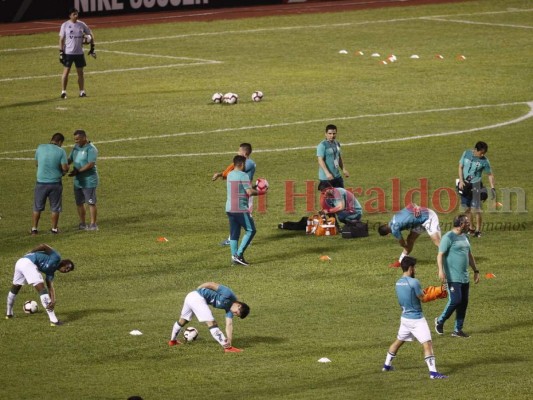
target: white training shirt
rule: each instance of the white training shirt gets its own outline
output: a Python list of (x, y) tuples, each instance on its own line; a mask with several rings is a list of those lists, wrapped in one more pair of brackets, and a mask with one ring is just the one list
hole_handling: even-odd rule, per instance
[(69, 54), (78, 55), (83, 54), (83, 40), (84, 34), (90, 34), (92, 35), (91, 31), (85, 23), (79, 20), (74, 23), (69, 20), (61, 25), (60, 33), (59, 34), (60, 38), (65, 38), (65, 54)]

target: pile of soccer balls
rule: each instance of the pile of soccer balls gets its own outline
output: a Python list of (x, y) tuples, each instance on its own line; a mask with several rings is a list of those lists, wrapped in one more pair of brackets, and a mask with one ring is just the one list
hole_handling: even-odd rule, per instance
[[(212, 99), (213, 103), (220, 104), (237, 104), (239, 100), (238, 94), (231, 92), (224, 94), (217, 92), (212, 95)], [(252, 101), (257, 102), (261, 101), (263, 97), (263, 92), (259, 91), (254, 91), (251, 96)]]

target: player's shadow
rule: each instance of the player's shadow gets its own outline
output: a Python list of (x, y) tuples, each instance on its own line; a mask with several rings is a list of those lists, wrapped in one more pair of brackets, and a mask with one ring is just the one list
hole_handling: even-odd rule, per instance
[(85, 318), (90, 315), (101, 314), (115, 314), (121, 311), (120, 309), (83, 309), (85, 310), (80, 310), (68, 312), (60, 312), (61, 319), (67, 322), (72, 322), (77, 320), (81, 320)]
[(43, 100), (24, 102), (23, 102), (8, 104), (0, 106), (0, 109), (6, 109), (19, 107), (26, 106), (33, 106), (37, 105), (50, 103), (57, 102), (59, 95), (58, 98), (54, 98)]
[(238, 341), (239, 345), (245, 348), (249, 347), (253, 347), (255, 345), (263, 343), (268, 344), (279, 344), (288, 340), (277, 336), (239, 336)]

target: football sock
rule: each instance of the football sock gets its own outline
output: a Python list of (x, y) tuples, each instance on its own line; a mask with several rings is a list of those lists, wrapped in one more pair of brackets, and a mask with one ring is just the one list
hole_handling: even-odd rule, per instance
[(399, 258), (400, 263), (407, 254), (404, 252), (403, 251)]
[(176, 339), (180, 332), (183, 327), (177, 322), (174, 323), (173, 327), (170, 340), (172, 341)]
[(218, 326), (213, 326), (209, 328), (209, 329), (212, 336), (218, 343), (224, 347), (228, 346), (227, 345), (227, 340), (225, 336)]
[(425, 357), (425, 361), (428, 367), (430, 372), (437, 372), (435, 360), (435, 356), (433, 355)]
[(13, 315), (13, 307), (16, 295), (10, 291), (8, 292), (7, 301), (7, 308), (6, 315)]
[(47, 308), (50, 303), (51, 303), (51, 299), (48, 293), (44, 293), (40, 294), (41, 303), (48, 314), (50, 321), (54, 323), (58, 322), (58, 318), (56, 316), (54, 311)]
[(393, 354), (389, 352), (387, 352), (387, 354), (386, 359), (384, 364), (388, 366), (390, 366), (391, 365), (393, 360), (396, 356), (396, 354)]
[(237, 254), (238, 246), (238, 240), (231, 240), (230, 238), (230, 247), (232, 255), (236, 255)]

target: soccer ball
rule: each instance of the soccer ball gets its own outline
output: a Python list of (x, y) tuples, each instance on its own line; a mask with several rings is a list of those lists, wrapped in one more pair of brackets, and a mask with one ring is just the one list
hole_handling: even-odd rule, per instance
[(89, 44), (92, 40), (92, 36), (90, 35), (84, 35), (83, 40), (83, 44)]
[(191, 342), (197, 339), (198, 335), (198, 332), (196, 328), (192, 327), (187, 327), (183, 334), (184, 337), (187, 342)]
[(239, 96), (237, 94), (229, 92), (224, 95), (222, 99), (222, 102), (226, 104), (236, 104), (238, 101)]
[(258, 102), (262, 100), (263, 96), (263, 92), (259, 91), (254, 91), (256, 92), (253, 92), (251, 97), (254, 102)]
[(218, 92), (212, 95), (212, 101), (217, 104), (221, 103), (223, 98), (223, 94)]
[(265, 192), (268, 190), (269, 186), (269, 185), (268, 181), (264, 178), (258, 178), (256, 181), (256, 189), (260, 192)]
[(32, 301), (29, 300), (25, 301), (23, 307), (23, 311), (28, 314), (33, 314), (37, 312), (38, 310), (38, 305), (36, 301), (30, 300)]

